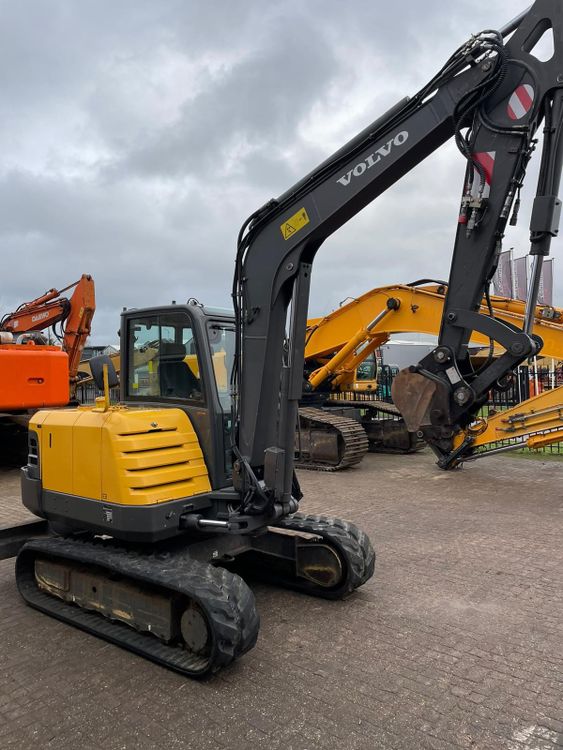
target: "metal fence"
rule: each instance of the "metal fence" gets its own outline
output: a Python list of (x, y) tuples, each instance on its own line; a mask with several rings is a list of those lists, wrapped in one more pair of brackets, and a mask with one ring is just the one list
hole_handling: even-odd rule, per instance
[[(536, 367), (526, 366), (520, 366), (514, 376), (508, 384), (506, 390), (491, 392), (488, 404), (485, 408), (485, 417), (488, 409), (502, 410), (513, 407), (530, 398), (563, 385), (563, 365), (559, 365), (554, 368), (540, 365)], [(555, 443), (533, 451), (546, 454), (563, 455), (563, 443)]]
[(489, 402), (491, 407), (498, 408), (510, 408), (536, 395), (563, 385), (563, 364), (553, 369), (545, 366), (532, 367), (524, 366), (519, 367), (513, 379), (509, 382), (505, 391), (500, 392), (496, 391), (492, 394)]
[[(88, 383), (77, 386), (76, 397), (79, 403), (85, 405), (94, 403), (97, 397), (103, 396), (103, 391), (99, 390), (93, 381)], [(120, 390), (118, 385), (117, 387), (110, 389), (110, 399), (112, 403), (118, 403), (120, 398)]]

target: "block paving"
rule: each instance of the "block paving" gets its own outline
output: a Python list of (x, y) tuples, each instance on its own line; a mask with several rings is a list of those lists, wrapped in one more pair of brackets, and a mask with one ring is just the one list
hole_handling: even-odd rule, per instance
[[(343, 516), (368, 531), (378, 554), (375, 578), (344, 602), (328, 602), (253, 583), (262, 622), (258, 646), (230, 668), (204, 681), (191, 681), (25, 607), (15, 588), (12, 559), (0, 563), (0, 748), (103, 749), (108, 750), (261, 748), (290, 750), (383, 748), (445, 750), (456, 748), (526, 750), (563, 749), (563, 462), (499, 456), (476, 462), (452, 473), (439, 472), (427, 451), (411, 456), (368, 455), (359, 468), (336, 474), (300, 472), (304, 492), (303, 511)], [(0, 525), (28, 518), (20, 503), (17, 471), (0, 472)]]

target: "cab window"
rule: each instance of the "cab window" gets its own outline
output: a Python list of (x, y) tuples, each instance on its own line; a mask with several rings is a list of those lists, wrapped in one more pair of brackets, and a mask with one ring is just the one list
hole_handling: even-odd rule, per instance
[(203, 402), (203, 389), (201, 381), (197, 346), (189, 317), (184, 313), (179, 311), (150, 316), (143, 316), (128, 320), (128, 347), (129, 357), (127, 379), (127, 394), (132, 397), (194, 401)]
[(216, 322), (208, 323), (208, 338), (210, 346), (213, 366), (219, 400), (224, 411), (231, 412), (231, 378), (234, 361), (235, 341), (235, 330), (232, 324)]
[(358, 365), (356, 372), (356, 380), (366, 381), (367, 380), (375, 380), (377, 373), (377, 366), (375, 356), (372, 352), (364, 361)]

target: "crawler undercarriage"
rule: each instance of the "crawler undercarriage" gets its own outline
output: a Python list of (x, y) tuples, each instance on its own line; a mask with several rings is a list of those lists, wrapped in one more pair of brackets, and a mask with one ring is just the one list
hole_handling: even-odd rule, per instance
[(409, 432), (397, 409), (393, 405), (378, 401), (341, 401), (328, 399), (324, 401), (323, 408), (312, 406), (299, 408), (299, 416), (295, 442), (296, 454), (295, 462), (298, 468), (321, 471), (338, 471), (359, 464), (367, 452), (408, 454), (422, 448), (425, 444), (413, 433)]
[(252, 591), (239, 574), (328, 599), (343, 598), (373, 575), (375, 556), (368, 537), (352, 524), (333, 518), (295, 514), (255, 534), (243, 535), (215, 535), (191, 541), (182, 538), (147, 547), (127, 544), (99, 536), (49, 537), (30, 541), (20, 550), (16, 565), (16, 580), (21, 594), (28, 604), (59, 619), (189, 676), (202, 676), (226, 666), (256, 644), (260, 621)]

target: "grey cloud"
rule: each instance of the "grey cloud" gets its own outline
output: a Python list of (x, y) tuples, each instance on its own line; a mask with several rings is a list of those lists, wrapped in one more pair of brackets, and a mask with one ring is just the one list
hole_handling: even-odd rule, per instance
[[(325, 41), (314, 34), (312, 28), (297, 28), (290, 36), (276, 35), (266, 48), (255, 50), (214, 82), (210, 80), (207, 89), (184, 105), (180, 119), (168, 128), (151, 134), (147, 142), (124, 156), (118, 163), (118, 172), (157, 175), (208, 174), (209, 168), (222, 177), (225, 173), (225, 164), (233, 153), (248, 151), (249, 156), (239, 156), (235, 169), (239, 170), (256, 155), (259, 161), (267, 161), (271, 174), (277, 165), (271, 163), (272, 155), (290, 142), (301, 119), (323, 93), (326, 86), (337, 73), (336, 61)], [(283, 169), (283, 158), (280, 154), (278, 168)], [(256, 172), (258, 164), (250, 167)]]
[[(2, 3), (0, 135), (4, 147), (0, 165), (0, 243), (11, 270), (0, 291), (0, 311), (4, 312), (52, 286), (60, 286), (89, 271), (96, 279), (98, 308), (94, 322), (94, 340), (114, 342), (121, 307), (149, 305), (194, 297), (221, 306), (229, 302), (236, 233), (244, 218), (273, 195), (277, 196), (396, 100), (423, 85), (459, 43), (480, 28), (502, 24), (519, 10), (511, 0), (464, 0), (446, 7), (441, 0), (389, 4), (367, 0), (344, 3), (334, 0), (216, 3), (199, 0), (104, 0)], [(430, 158), (327, 241), (316, 258), (310, 313), (321, 314), (344, 298), (360, 294), (373, 285), (410, 281), (419, 276), (445, 276), (448, 272), (464, 163), (451, 145)], [(523, 208), (520, 226), (506, 241), (526, 252), (528, 212)], [(529, 206), (534, 187), (531, 169), (525, 198)], [(563, 288), (557, 280), (556, 300), (563, 302)], [(555, 257), (562, 255), (558, 240), (553, 247)]]

